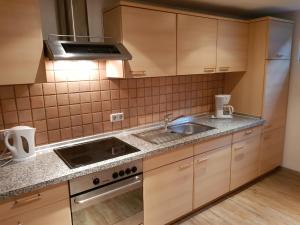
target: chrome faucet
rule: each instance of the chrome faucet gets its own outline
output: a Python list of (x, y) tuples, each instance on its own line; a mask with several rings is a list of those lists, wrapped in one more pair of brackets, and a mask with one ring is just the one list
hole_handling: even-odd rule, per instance
[(172, 114), (170, 113), (171, 114), (166, 114), (164, 117), (164, 127), (165, 131), (167, 131), (169, 123), (171, 122), (172, 118)]
[(171, 113), (167, 114), (164, 116), (164, 127), (165, 131), (167, 131), (169, 126), (169, 123), (173, 122), (183, 117), (186, 117), (183, 115), (179, 116), (175, 118), (172, 118), (173, 114)]

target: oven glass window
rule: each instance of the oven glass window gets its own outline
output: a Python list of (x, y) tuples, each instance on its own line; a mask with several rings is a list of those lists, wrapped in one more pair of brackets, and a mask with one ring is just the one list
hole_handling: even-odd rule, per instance
[(103, 201), (93, 201), (88, 204), (84, 204), (75, 210), (76, 211), (72, 210), (73, 225), (137, 225), (142, 224), (143, 220), (143, 188), (139, 188), (128, 192), (126, 192), (116, 196), (112, 196), (112, 197)]

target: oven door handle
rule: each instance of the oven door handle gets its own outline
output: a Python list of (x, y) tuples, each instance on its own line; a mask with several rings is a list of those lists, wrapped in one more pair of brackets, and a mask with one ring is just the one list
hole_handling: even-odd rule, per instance
[(141, 187), (142, 185), (142, 179), (140, 176), (136, 176), (135, 178), (134, 176), (134, 181), (115, 188), (111, 190), (105, 192), (94, 196), (83, 199), (79, 199), (75, 198), (74, 201), (75, 204), (83, 204), (93, 200), (98, 200), (102, 198), (108, 197), (109, 195), (113, 195), (118, 193), (121, 192), (126, 192), (126, 190), (130, 190), (134, 187)]

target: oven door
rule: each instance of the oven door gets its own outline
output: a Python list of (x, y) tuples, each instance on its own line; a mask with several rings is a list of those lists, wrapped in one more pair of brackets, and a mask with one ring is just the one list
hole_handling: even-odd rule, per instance
[(72, 217), (73, 225), (138, 225), (143, 224), (143, 175), (139, 175), (132, 177), (113, 183), (109, 184), (99, 188), (76, 196), (71, 198)]

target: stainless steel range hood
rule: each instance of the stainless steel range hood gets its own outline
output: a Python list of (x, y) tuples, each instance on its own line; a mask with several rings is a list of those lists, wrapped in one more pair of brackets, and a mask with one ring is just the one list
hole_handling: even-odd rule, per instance
[(91, 59), (89, 60), (99, 59), (122, 60), (131, 60), (132, 58), (131, 54), (128, 51), (122, 44), (118, 43), (89, 42), (79, 42), (51, 40), (47, 40), (45, 43), (46, 53), (50, 60), (86, 60)]
[[(111, 39), (103, 36), (102, 14), (97, 12), (101, 12), (101, 8), (103, 4), (103, 0), (46, 0), (43, 4), (51, 2), (53, 11), (44, 21), (44, 26), (49, 26), (52, 19), (52, 25), (56, 26), (55, 34), (48, 32), (44, 42), (46, 56), (53, 60), (93, 60), (97, 59), (120, 60), (131, 60), (132, 56), (124, 46), (120, 43), (116, 43)], [(44, 14), (49, 15), (49, 4), (44, 10)]]

